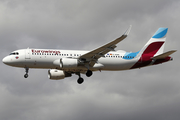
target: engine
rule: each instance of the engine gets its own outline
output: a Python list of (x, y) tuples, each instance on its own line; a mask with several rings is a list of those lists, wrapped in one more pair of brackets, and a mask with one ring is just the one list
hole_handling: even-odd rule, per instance
[(69, 58), (60, 58), (62, 59), (58, 59), (53, 62), (53, 63), (55, 66), (59, 66), (61, 68), (76, 68), (78, 65), (78, 60), (77, 59)]
[(76, 59), (66, 58), (62, 58), (60, 61), (60, 67), (63, 68), (73, 68), (77, 67), (78, 64), (78, 60)]
[(64, 79), (66, 77), (71, 77), (71, 73), (68, 73), (64, 71), (55, 69), (51, 69), (49, 70), (48, 71), (48, 78), (54, 80)]

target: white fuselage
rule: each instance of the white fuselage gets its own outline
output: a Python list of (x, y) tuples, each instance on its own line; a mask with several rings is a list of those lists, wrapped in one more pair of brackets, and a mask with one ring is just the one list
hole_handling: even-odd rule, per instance
[[(6, 56), (3, 60), (4, 63), (11, 66), (17, 67), (21, 67), (25, 68), (26, 67), (31, 68), (35, 68), (54, 69), (59, 69), (69, 71), (85, 71), (88, 69), (84, 66), (78, 66), (75, 68), (61, 68), (58, 63), (61, 58), (71, 58), (76, 59), (80, 57), (82, 55), (90, 51), (67, 50), (62, 50), (42, 49), (28, 49), (30, 48), (26, 49), (17, 50), (13, 52), (8, 56)], [(124, 58), (126, 53), (125, 51), (119, 51), (115, 52), (111, 52), (107, 53), (104, 57), (102, 57), (96, 62), (94, 66), (89, 68), (89, 69), (93, 71), (100, 70), (126, 70), (131, 68), (139, 59), (139, 57), (135, 56), (128, 56), (126, 55), (126, 59)]]

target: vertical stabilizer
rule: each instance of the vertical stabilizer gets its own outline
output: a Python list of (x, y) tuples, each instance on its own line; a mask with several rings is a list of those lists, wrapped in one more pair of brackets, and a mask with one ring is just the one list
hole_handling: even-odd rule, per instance
[[(141, 52), (139, 52), (137, 57), (139, 58), (138, 62), (134, 65), (133, 65), (131, 69), (136, 68), (138, 68), (154, 64), (160, 63), (162, 63), (162, 61), (158, 62), (158, 61), (155, 63), (155, 60), (151, 60), (157, 56), (159, 58), (164, 58), (162, 57), (166, 56), (171, 53), (171, 52), (163, 54), (164, 47), (166, 38), (166, 33), (167, 35), (168, 28), (159, 28), (156, 32), (145, 45), (140, 51)], [(168, 60), (163, 60), (163, 62), (167, 61), (171, 58), (166, 59)]]
[(165, 42), (166, 38), (166, 33), (167, 35), (168, 28), (159, 28), (156, 32), (145, 45), (140, 51), (139, 54), (141, 57), (144, 53), (145, 54), (151, 57), (156, 56), (163, 53), (164, 49)]

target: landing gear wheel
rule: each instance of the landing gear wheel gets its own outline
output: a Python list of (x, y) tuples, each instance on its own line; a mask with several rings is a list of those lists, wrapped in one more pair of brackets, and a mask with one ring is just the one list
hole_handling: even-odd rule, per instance
[(28, 76), (28, 74), (26, 74), (25, 73), (24, 78), (27, 78)]
[(26, 67), (25, 68), (26, 75), (25, 73), (24, 78), (27, 78), (28, 77), (28, 73), (29, 69), (30, 68)]
[(93, 74), (91, 70), (89, 70), (86, 72), (86, 76), (89, 77)]
[(82, 84), (84, 81), (84, 79), (80, 77), (77, 81), (79, 83), (77, 84)]

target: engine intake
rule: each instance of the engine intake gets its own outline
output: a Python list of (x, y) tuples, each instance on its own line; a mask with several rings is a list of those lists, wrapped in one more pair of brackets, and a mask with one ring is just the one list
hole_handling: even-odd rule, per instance
[(48, 78), (54, 80), (64, 79), (66, 77), (71, 77), (71, 74), (61, 70), (54, 69), (50, 69), (49, 71), (48, 69)]

